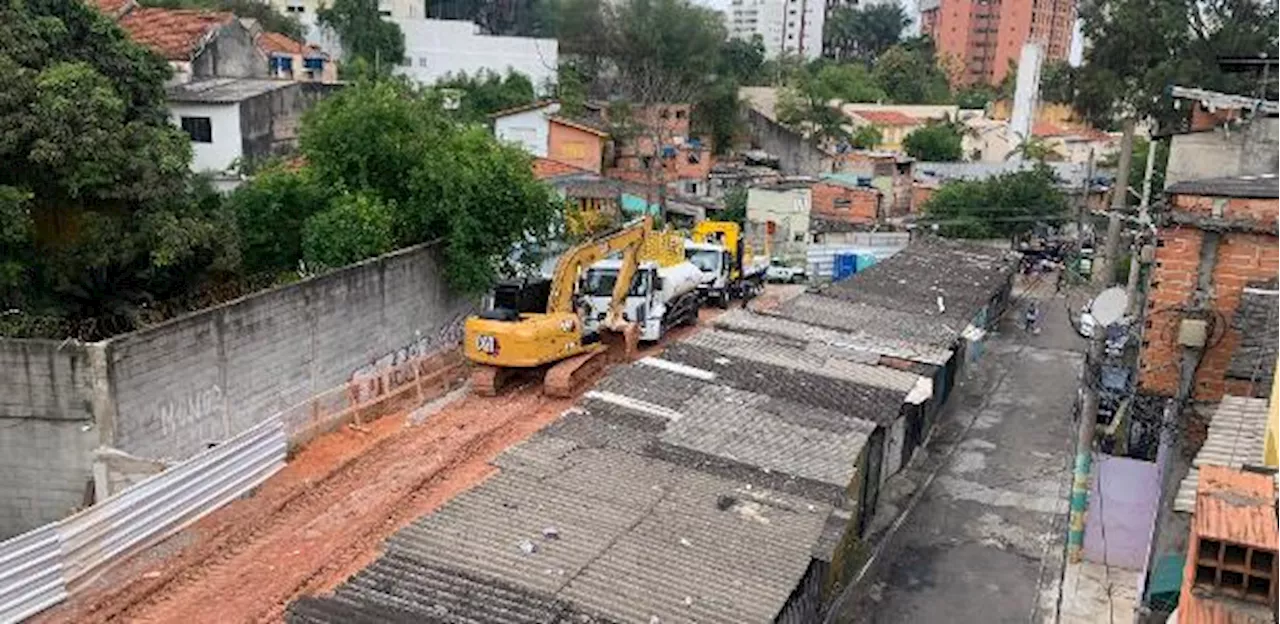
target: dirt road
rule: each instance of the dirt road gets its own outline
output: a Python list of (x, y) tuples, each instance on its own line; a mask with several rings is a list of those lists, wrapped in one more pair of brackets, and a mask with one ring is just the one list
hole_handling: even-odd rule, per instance
[[(464, 390), (455, 391), (456, 400), (422, 411), (390, 415), (357, 429), (349, 427), (317, 438), (249, 497), (230, 504), (159, 545), (133, 557), (59, 607), (40, 616), (38, 622), (180, 622), (184, 624), (280, 621), (289, 602), (298, 596), (326, 592), (375, 559), (383, 540), (395, 531), (483, 481), (495, 471), (488, 463), (498, 454), (555, 420), (574, 400), (545, 398), (536, 384), (526, 384), (493, 398), (474, 397)], [(680, 328), (665, 341), (676, 340), (697, 328)], [(661, 347), (647, 347), (640, 355), (654, 355)], [(718, 311), (704, 311), (703, 323)]]

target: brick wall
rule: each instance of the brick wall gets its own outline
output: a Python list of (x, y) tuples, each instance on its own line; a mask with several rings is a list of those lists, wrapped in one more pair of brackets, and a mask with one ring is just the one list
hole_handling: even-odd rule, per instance
[(2, 340), (0, 344), (0, 540), (64, 517), (83, 502), (86, 485), (92, 477), (91, 454), (99, 435), (93, 430), (91, 406), (92, 380), (86, 347), (73, 343), (38, 340)]
[[(1182, 316), (1180, 309), (1190, 305), (1197, 285), (1199, 266), (1205, 233), (1190, 224), (1162, 229), (1159, 234), (1146, 311), (1146, 324), (1138, 381), (1144, 391), (1165, 396), (1176, 394), (1182, 349), (1177, 345), (1178, 324)], [(1240, 341), (1239, 332), (1231, 328), (1231, 321), (1239, 304), (1241, 292), (1247, 284), (1276, 278), (1280, 255), (1275, 234), (1232, 231), (1220, 234), (1212, 276), (1211, 304), (1215, 312), (1213, 337), (1196, 374), (1194, 393), (1195, 400), (1218, 400), (1224, 394), (1249, 394), (1248, 381), (1226, 379), (1225, 371)], [(1178, 212), (1211, 214), (1215, 209), (1228, 218), (1251, 219), (1276, 227), (1277, 200), (1175, 196), (1173, 204)]]
[(817, 183), (812, 186), (812, 199), (811, 210), (814, 215), (820, 215), (826, 219), (850, 223), (872, 224), (877, 221), (880, 208), (880, 192), (873, 188), (853, 188), (843, 185), (828, 183)]
[(324, 391), (456, 341), (470, 302), (448, 292), (431, 248), (417, 247), (244, 299), (111, 340), (109, 346), (110, 376), (117, 414), (112, 432), (112, 446), (135, 455), (148, 458), (184, 459), (212, 443), (229, 438), (269, 416)]

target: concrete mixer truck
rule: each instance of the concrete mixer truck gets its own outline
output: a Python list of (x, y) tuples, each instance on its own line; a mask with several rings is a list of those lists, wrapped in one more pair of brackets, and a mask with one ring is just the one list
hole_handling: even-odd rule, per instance
[[(681, 262), (668, 266), (662, 266), (656, 261), (647, 260), (640, 262), (625, 301), (623, 315), (624, 319), (639, 324), (639, 340), (649, 342), (659, 341), (671, 327), (696, 324), (703, 299), (698, 287), (702, 279), (702, 272), (690, 262)], [(584, 275), (579, 286), (579, 295), (583, 297), (588, 311), (583, 325), (589, 330), (606, 318), (613, 289), (623, 263), (622, 259), (607, 259), (594, 263)]]

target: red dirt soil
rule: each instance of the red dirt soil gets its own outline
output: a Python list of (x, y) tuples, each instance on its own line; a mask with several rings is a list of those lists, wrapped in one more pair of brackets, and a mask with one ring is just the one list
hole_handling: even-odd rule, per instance
[[(159, 545), (136, 554), (61, 605), (37, 617), (36, 622), (180, 622), (184, 624), (281, 621), (288, 604), (298, 596), (327, 592), (378, 557), (384, 538), (485, 480), (497, 470), (489, 462), (499, 454), (553, 421), (576, 400), (544, 397), (537, 384), (524, 384), (496, 397), (465, 396), (415, 425), (404, 411), (357, 427), (346, 427), (315, 439), (249, 497), (231, 503)], [(697, 328), (674, 329), (664, 342), (681, 338)], [(641, 356), (660, 353), (660, 345), (641, 348)], [(704, 310), (699, 319), (704, 322), (718, 314), (719, 310)]]

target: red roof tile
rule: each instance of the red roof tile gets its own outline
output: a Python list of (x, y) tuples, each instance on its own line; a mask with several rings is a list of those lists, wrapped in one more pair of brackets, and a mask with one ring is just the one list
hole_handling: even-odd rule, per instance
[(149, 8), (140, 7), (132, 10), (120, 20), (120, 24), (134, 41), (151, 49), (169, 60), (182, 61), (190, 60), (194, 52), (211, 32), (235, 19), (232, 13), (181, 9)]
[(1038, 137), (1050, 137), (1065, 136), (1073, 133), (1072, 132), (1056, 124), (1048, 122), (1037, 121), (1033, 124), (1032, 131), (1032, 135)]
[(587, 170), (557, 161), (535, 156), (532, 167), (535, 178), (540, 180), (564, 175), (568, 175), (588, 172)]
[(281, 33), (271, 32), (262, 32), (257, 39), (257, 46), (265, 52), (286, 55), (304, 55), (312, 51), (312, 46), (296, 41)]
[(873, 125), (878, 126), (912, 126), (922, 124), (921, 120), (897, 111), (879, 110), (853, 110), (852, 113), (864, 119)]
[(1275, 481), (1269, 476), (1217, 466), (1200, 466), (1193, 530), (1199, 537), (1276, 550), (1279, 541), (1277, 528)]

